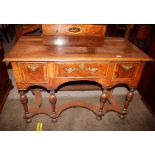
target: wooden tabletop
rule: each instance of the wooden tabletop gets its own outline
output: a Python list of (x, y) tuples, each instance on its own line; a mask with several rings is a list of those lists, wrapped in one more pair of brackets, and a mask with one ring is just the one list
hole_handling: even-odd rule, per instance
[[(93, 46), (88, 46), (88, 43), (86, 39), (85, 40), (81, 38), (76, 40), (82, 43), (79, 43), (76, 45), (63, 44), (62, 40), (61, 39), (63, 38), (57, 38), (53, 37), (53, 41), (50, 37), (52, 45), (44, 45), (43, 42), (43, 38), (40, 36), (23, 36), (18, 40), (16, 44), (13, 48), (6, 56), (4, 60), (5, 61), (104, 61), (102, 60), (111, 61), (152, 61), (152, 59), (131, 43), (122, 38), (105, 38), (103, 45), (95, 43), (91, 45)], [(90, 40), (95, 40), (95, 37)], [(67, 39), (70, 40), (72, 39)]]

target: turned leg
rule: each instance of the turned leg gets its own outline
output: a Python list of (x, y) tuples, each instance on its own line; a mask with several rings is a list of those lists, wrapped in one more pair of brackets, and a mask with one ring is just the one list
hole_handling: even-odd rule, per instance
[(50, 95), (49, 99), (51, 104), (52, 111), (52, 115), (51, 115), (53, 123), (54, 122), (58, 121), (57, 120), (56, 115), (56, 103), (57, 99), (54, 91), (50, 91)]
[(123, 107), (122, 114), (121, 113), (120, 118), (124, 118), (124, 115), (127, 114), (127, 109), (129, 105), (129, 104), (133, 98), (134, 94), (133, 91), (134, 93), (134, 88), (131, 88), (129, 92), (127, 94), (126, 100)]
[(25, 91), (19, 91), (20, 95), (20, 101), (23, 106), (25, 114), (24, 117), (26, 119), (27, 123), (31, 122), (32, 120), (29, 115), (28, 107), (27, 102), (28, 104), (28, 99), (25, 93), (23, 92)]
[(102, 93), (100, 97), (100, 104), (99, 111), (97, 116), (97, 120), (102, 120), (103, 110), (105, 104), (107, 99), (108, 93), (107, 89), (105, 89)]

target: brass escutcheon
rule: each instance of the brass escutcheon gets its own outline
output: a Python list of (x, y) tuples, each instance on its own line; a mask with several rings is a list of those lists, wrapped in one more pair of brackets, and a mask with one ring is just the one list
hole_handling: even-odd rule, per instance
[(83, 64), (79, 64), (79, 67), (82, 71), (85, 67), (85, 65)]
[(115, 72), (113, 77), (116, 78), (118, 77), (118, 72)]

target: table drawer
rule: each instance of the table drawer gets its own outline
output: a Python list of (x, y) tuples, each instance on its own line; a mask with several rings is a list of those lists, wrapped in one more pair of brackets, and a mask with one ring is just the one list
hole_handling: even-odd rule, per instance
[(92, 77), (102, 77), (106, 78), (108, 70), (108, 67), (109, 65), (105, 63), (56, 63), (56, 77), (77, 77), (81, 78), (83, 77), (87, 78)]
[(115, 66), (115, 68), (113, 76), (113, 80), (117, 81), (118, 79), (118, 81), (123, 79), (126, 80), (134, 80), (137, 74), (138, 68), (139, 70), (139, 66), (140, 64), (138, 63), (117, 63)]
[(47, 63), (18, 63), (19, 69), (21, 76), (23, 82), (32, 83), (43, 83), (47, 82), (48, 78), (47, 71)]

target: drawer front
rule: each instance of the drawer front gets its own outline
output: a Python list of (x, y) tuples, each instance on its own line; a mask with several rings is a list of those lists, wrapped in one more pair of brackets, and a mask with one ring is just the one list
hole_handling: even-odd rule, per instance
[(94, 77), (94, 78), (98, 77), (102, 77), (106, 78), (109, 66), (108, 64), (104, 63), (56, 63), (56, 77), (72, 77), (87, 78), (91, 77), (90, 78)]
[(84, 24), (43, 24), (42, 27), (43, 31), (43, 35), (78, 35), (82, 36), (80, 35), (93, 36), (91, 35), (95, 36), (98, 36), (103, 37), (105, 33), (106, 29), (106, 25)]
[(32, 83), (44, 83), (48, 81), (47, 68), (47, 63), (18, 63), (20, 74), (23, 82)]
[(137, 74), (138, 68), (139, 70), (140, 63), (117, 63), (115, 66), (114, 74), (113, 75), (113, 79), (114, 81), (129, 80), (129, 81), (134, 80)]

